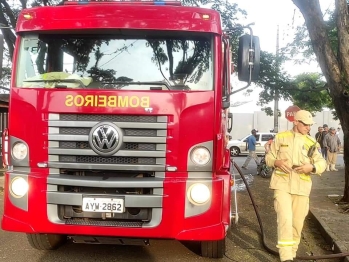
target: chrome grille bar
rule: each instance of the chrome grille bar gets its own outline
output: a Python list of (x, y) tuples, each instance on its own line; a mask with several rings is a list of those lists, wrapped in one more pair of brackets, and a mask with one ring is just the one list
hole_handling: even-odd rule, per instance
[[(117, 115), (97, 115), (75, 114), (49, 114), (48, 124), (49, 128), (48, 139), (49, 167), (54, 168), (113, 170), (165, 171), (166, 142), (167, 136), (167, 122), (168, 120), (166, 116), (139, 116)], [(100, 122), (109, 122), (118, 126), (123, 132), (121, 149), (112, 156), (101, 156), (94, 152), (89, 146), (89, 133), (92, 128)], [(67, 142), (82, 143), (86, 143), (83, 148), (75, 147), (68, 148), (60, 146)], [(128, 146), (130, 142), (133, 143), (132, 147)], [(144, 143), (147, 146), (145, 151)]]

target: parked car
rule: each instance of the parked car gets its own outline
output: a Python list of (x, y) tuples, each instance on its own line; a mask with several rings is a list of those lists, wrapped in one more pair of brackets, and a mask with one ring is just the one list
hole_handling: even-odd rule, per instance
[[(250, 134), (241, 139), (235, 140), (230, 140), (228, 143), (227, 147), (230, 151), (230, 155), (233, 156), (244, 155), (248, 154), (247, 143), (247, 138), (252, 134)], [(264, 147), (267, 142), (275, 136), (275, 133), (265, 133), (261, 132), (256, 134), (256, 152), (258, 155), (262, 155), (266, 152)]]

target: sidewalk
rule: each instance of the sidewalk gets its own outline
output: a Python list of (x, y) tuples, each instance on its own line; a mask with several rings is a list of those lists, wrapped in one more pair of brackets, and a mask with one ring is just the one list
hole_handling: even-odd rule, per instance
[[(320, 229), (327, 242), (333, 244), (333, 249), (335, 253), (342, 252), (349, 252), (349, 213), (340, 213), (341, 209), (331, 200), (329, 196), (336, 196), (334, 195), (342, 196), (343, 194), (345, 182), (344, 171), (344, 166), (336, 167), (340, 171), (336, 172), (331, 171), (329, 172), (324, 172), (321, 177), (317, 176), (312, 176), (313, 186), (310, 198), (310, 214), (318, 221)], [(349, 262), (349, 257), (347, 257), (342, 261)]]

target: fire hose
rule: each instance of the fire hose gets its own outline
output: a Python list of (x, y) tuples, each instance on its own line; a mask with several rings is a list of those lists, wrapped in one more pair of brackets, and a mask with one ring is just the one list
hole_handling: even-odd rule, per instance
[[(266, 242), (263, 224), (256, 204), (252, 195), (251, 191), (245, 178), (241, 170), (237, 164), (237, 163), (232, 160), (231, 161), (232, 163), (240, 175), (245, 185), (250, 198), (260, 227), (262, 238), (262, 243), (265, 249), (270, 253), (274, 255), (279, 255), (278, 251), (271, 248), (266, 244)], [(305, 260), (312, 260), (325, 259), (340, 258), (344, 257), (349, 256), (349, 252), (341, 252), (343, 253), (338, 253), (327, 255), (322, 255), (302, 256), (297, 256), (296, 259)], [(237, 213), (236, 211), (236, 215), (237, 217)]]

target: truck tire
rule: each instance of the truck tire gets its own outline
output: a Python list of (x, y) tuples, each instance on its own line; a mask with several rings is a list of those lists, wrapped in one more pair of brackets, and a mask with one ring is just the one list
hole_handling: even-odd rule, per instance
[(226, 246), (225, 245), (225, 237), (224, 239), (216, 241), (201, 241), (201, 254), (203, 257), (214, 258), (223, 258), (223, 257), (225, 253)]
[(53, 234), (27, 234), (27, 238), (30, 245), (34, 248), (40, 250), (52, 250), (56, 249), (65, 243), (67, 238), (65, 235)]

